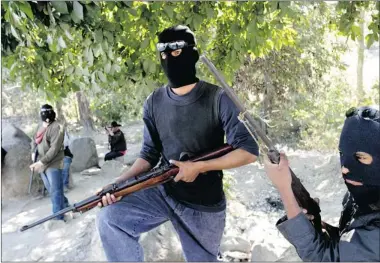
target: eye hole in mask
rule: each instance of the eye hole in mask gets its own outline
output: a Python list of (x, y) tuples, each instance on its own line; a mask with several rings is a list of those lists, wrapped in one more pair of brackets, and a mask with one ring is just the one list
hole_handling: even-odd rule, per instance
[(373, 159), (371, 155), (365, 152), (356, 152), (355, 156), (356, 160), (357, 160), (361, 163), (366, 165), (370, 165), (373, 161)]

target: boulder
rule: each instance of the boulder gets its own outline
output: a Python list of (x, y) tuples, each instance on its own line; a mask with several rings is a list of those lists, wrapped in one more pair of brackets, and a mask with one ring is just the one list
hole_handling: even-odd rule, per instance
[(239, 237), (229, 236), (224, 236), (222, 239), (221, 245), (220, 249), (222, 253), (225, 253), (229, 251), (232, 252), (238, 251), (239, 252), (246, 253), (248, 254), (251, 250), (251, 245), (249, 241)]
[[(28, 191), (29, 183), (31, 172), (29, 168), (30, 164), (32, 163), (31, 158), (31, 152), (30, 146), (23, 144), (16, 144), (9, 148), (4, 160), (4, 164), (1, 171), (2, 177), (2, 198), (9, 200), (28, 195)], [(37, 195), (40, 190), (42, 189), (43, 183), (38, 173), (34, 173), (31, 191), (32, 195)]]
[[(32, 162), (31, 157), (31, 138), (20, 129), (13, 124), (5, 123), (2, 130), (2, 148), (7, 152), (3, 160), (1, 175), (2, 173), (2, 198), (9, 200), (14, 199), (28, 195), (28, 189), (31, 172), (29, 167)], [(33, 179), (31, 192), (35, 196), (42, 188), (43, 183), (39, 175), (35, 173)]]
[(1, 134), (2, 140), (2, 148), (4, 148), (4, 150), (8, 152), (13, 145), (20, 145), (20, 144), (26, 147), (30, 147), (31, 139), (28, 135), (23, 132), (23, 131), (12, 124), (5, 124), (3, 125)]
[(286, 249), (277, 261), (281, 261), (279, 262), (286, 261), (301, 262), (302, 260), (298, 255), (296, 249), (292, 246), (290, 246), (287, 250)]
[(277, 260), (278, 258), (275, 252), (268, 247), (263, 244), (258, 244), (253, 247), (251, 255), (251, 262), (264, 261), (270, 261), (272, 262)]
[(124, 169), (124, 167), (122, 163), (116, 160), (111, 160), (104, 162), (104, 163), (101, 168), (101, 175), (105, 177), (114, 178), (119, 177), (122, 172)]
[(83, 137), (85, 138), (77, 138), (72, 141), (69, 147), (73, 155), (74, 155), (73, 160), (71, 166), (71, 170), (73, 173), (76, 172), (80, 172), (86, 169), (96, 166), (98, 166), (98, 156), (95, 143), (94, 140), (88, 137)]

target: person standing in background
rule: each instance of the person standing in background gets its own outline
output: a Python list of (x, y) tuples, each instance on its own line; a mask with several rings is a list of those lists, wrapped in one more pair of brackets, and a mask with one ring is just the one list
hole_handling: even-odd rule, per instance
[(70, 137), (66, 129), (64, 136), (64, 151), (63, 170), (62, 169), (64, 188), (64, 192), (66, 192), (72, 188), (72, 184), (70, 184), (70, 181), (72, 181), (72, 178), (70, 178), (70, 167), (72, 162), (73, 156), (73, 155), (69, 148), (71, 141), (70, 142)]
[[(43, 123), (41, 128), (37, 132), (31, 143), (32, 159), (34, 159), (35, 150), (38, 149), (38, 161), (30, 165), (30, 169), (40, 173), (46, 189), (48, 190), (51, 199), (53, 214), (69, 206), (68, 199), (65, 197), (63, 188), (63, 178), (62, 173), (64, 154), (63, 146), (64, 136), (64, 127), (56, 119), (56, 115), (51, 105), (46, 104), (41, 107), (40, 116)], [(57, 220), (64, 220), (64, 216), (62, 215), (55, 218)]]

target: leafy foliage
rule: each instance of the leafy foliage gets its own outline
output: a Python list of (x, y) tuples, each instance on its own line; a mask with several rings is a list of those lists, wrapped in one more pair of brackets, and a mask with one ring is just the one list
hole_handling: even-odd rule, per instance
[[(102, 90), (126, 89), (126, 83), (138, 83), (147, 77), (153, 81), (150, 90), (158, 83), (164, 82), (164, 77), (160, 69), (155, 48), (157, 33), (166, 27), (175, 24), (187, 24), (197, 33), (200, 51), (207, 53), (230, 80), (247, 55), (261, 57), (273, 50), (279, 50), (284, 46), (293, 46), (297, 33), (293, 27), (294, 21), (308, 22), (303, 18), (303, 4), (297, 4), (300, 8), (291, 8), (292, 2), (174, 2), (170, 3), (150, 2), (99, 2), (95, 1), (37, 2), (11, 2), (2, 2), (2, 27), (3, 31), (2, 42), (3, 66), (10, 69), (11, 80), (21, 76), (21, 86), (42, 89), (52, 98), (65, 97), (68, 92), (86, 89), (102, 97)], [(338, 21), (339, 29), (346, 33), (350, 33), (353, 38), (357, 37), (354, 24), (357, 15), (355, 7), (359, 5), (370, 7), (369, 3), (361, 4), (354, 2), (349, 5), (340, 4), (336, 7), (343, 13)], [(372, 36), (367, 39), (378, 38), (378, 28), (371, 24)], [(344, 24), (348, 15), (351, 19), (351, 30)], [(316, 3), (315, 8), (322, 4)]]
[[(229, 82), (234, 82), (244, 98), (250, 100), (253, 109), (259, 109), (265, 117), (271, 116), (273, 122), (282, 118), (284, 124), (277, 129), (293, 127), (297, 134), (302, 134), (313, 117), (307, 110), (317, 108), (318, 103), (306, 103), (324, 97), (334, 99), (335, 88), (331, 89), (324, 76), (333, 68), (339, 68), (339, 54), (343, 51), (341, 45), (325, 43), (325, 37), (334, 38), (337, 33), (355, 40), (360, 37), (360, 10), (365, 10), (371, 15), (366, 42), (368, 47), (379, 40), (379, 3), (370, 1), (329, 3), (325, 2), (291, 2), (277, 1), (257, 2), (203, 1), (165, 2), (87, 1), (39, 1), (35, 2), (17, 1), (2, 2), (2, 66), (9, 70), (9, 75), (3, 82), (19, 82), (24, 90), (41, 91), (52, 101), (71, 97), (72, 92), (82, 91), (89, 97), (90, 107), (97, 120), (102, 123), (111, 119), (119, 120), (140, 117), (144, 99), (155, 88), (165, 82), (155, 47), (158, 33), (166, 27), (176, 24), (188, 25), (197, 35), (199, 53), (205, 53), (223, 72)], [(199, 65), (199, 77), (214, 82), (209, 72), (203, 65)], [(288, 110), (281, 115), (275, 112), (284, 107)], [(235, 74), (243, 66), (242, 70)]]

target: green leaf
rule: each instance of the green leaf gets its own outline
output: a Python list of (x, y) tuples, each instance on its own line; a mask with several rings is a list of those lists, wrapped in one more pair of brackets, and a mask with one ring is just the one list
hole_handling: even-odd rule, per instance
[(83, 74), (83, 69), (79, 66), (75, 68), (75, 75), (76, 75), (81, 77)]
[(170, 18), (172, 19), (173, 17), (173, 11), (172, 7), (165, 5), (163, 6), (165, 7), (163, 7), (165, 11), (169, 17)]
[(119, 65), (115, 64), (113, 64), (111, 68), (111, 71), (120, 72), (121, 69)]
[(208, 7), (207, 6), (206, 11), (207, 16), (210, 20), (214, 15), (214, 10), (212, 8)]
[(110, 71), (111, 69), (111, 64), (109, 61), (104, 67), (104, 71), (107, 75)]
[(138, 14), (136, 10), (132, 7), (133, 8), (128, 8), (128, 12), (134, 16), (138, 16)]
[(93, 53), (95, 57), (99, 57), (103, 52), (101, 44), (98, 44), (94, 45), (93, 49)]
[(152, 60), (149, 64), (148, 71), (151, 73), (155, 73), (156, 71), (156, 65)]
[(13, 26), (12, 24), (11, 27), (11, 32), (14, 37), (19, 40), (20, 40), (20, 38), (16, 30)]
[(375, 41), (375, 38), (373, 34), (369, 34), (365, 37), (366, 43), (367, 48), (370, 48)]
[(99, 79), (103, 82), (107, 82), (107, 79), (105, 75), (100, 71), (97, 72), (98, 74)]
[(87, 67), (83, 69), (83, 76), (87, 76), (86, 77), (90, 76), (89, 72), (88, 67)]
[(104, 31), (103, 33), (104, 35), (108, 40), (111, 44), (114, 43), (114, 37), (113, 33), (112, 33), (109, 31)]
[(42, 72), (43, 77), (45, 81), (49, 81), (50, 79), (50, 75), (48, 71), (45, 67), (43, 67)]
[(109, 49), (109, 46), (107, 41), (105, 39), (102, 43), (102, 47), (104, 51)]
[(95, 42), (100, 43), (103, 41), (103, 34), (101, 29), (97, 29), (95, 32), (94, 36)]
[(141, 44), (140, 48), (143, 50), (149, 45), (149, 38), (145, 38)]
[(108, 54), (107, 54), (110, 59), (113, 60), (114, 59), (114, 55), (111, 48), (108, 50)]
[(63, 14), (69, 14), (66, 2), (64, 1), (50, 1), (51, 5), (60, 13)]
[(237, 24), (233, 24), (231, 27), (231, 31), (234, 35), (235, 34), (239, 33), (239, 28)]
[(73, 10), (72, 15), (73, 15), (79, 20), (83, 20), (83, 7), (79, 2), (75, 1), (74, 0), (73, 6)]
[(352, 31), (352, 35), (356, 36), (354, 37), (359, 37), (361, 35), (361, 31), (360, 27), (356, 25), (352, 25), (351, 29)]
[(61, 48), (63, 49), (67, 47), (65, 42), (62, 37), (61, 35), (58, 39), (58, 43)]
[(26, 14), (31, 20), (34, 20), (34, 16), (32, 11), (31, 8), (30, 4), (27, 2), (20, 2), (19, 5), (20, 10)]
[(65, 69), (65, 74), (67, 75), (71, 75), (74, 71), (74, 67), (72, 66), (70, 66)]

